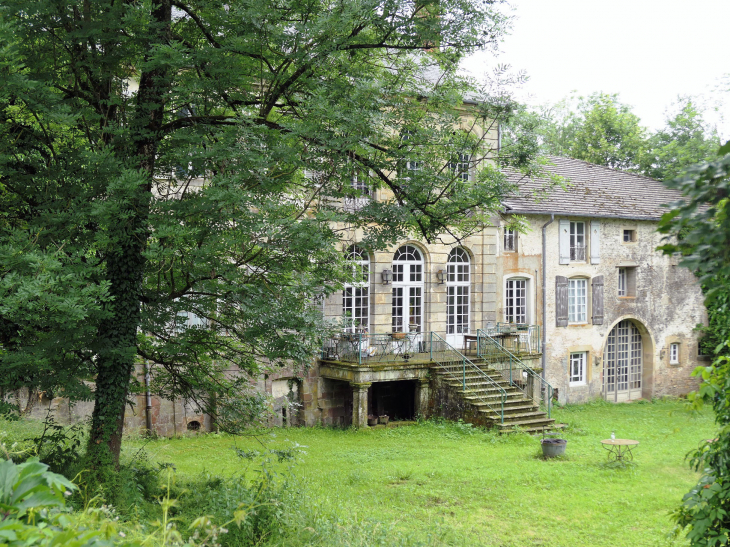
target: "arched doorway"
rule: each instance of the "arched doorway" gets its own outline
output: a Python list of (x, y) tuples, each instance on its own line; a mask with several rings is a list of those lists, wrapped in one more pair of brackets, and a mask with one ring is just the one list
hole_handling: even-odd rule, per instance
[(470, 258), (467, 252), (462, 248), (458, 247), (451, 250), (448, 257), (447, 266), (447, 342), (455, 347), (462, 348), (464, 335), (470, 333)]
[(644, 358), (644, 344), (641, 331), (633, 321), (625, 319), (615, 325), (608, 335), (604, 349), (603, 364), (604, 395), (607, 401), (618, 402), (642, 398)]
[(392, 318), (392, 332), (407, 332), (411, 331), (422, 332), (423, 323), (424, 267), (422, 255), (414, 245), (404, 245), (395, 252), (393, 259)]

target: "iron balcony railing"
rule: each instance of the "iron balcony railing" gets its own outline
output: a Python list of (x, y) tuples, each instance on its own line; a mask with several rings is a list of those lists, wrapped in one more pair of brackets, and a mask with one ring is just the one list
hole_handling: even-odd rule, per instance
[(502, 346), (513, 353), (520, 354), (537, 354), (541, 353), (541, 334), (539, 325), (533, 325), (517, 323), (498, 323), (494, 326), (483, 330), (488, 334), (499, 341)]
[(554, 389), (546, 380), (523, 362), (513, 353), (503, 346), (500, 340), (484, 330), (478, 329), (477, 334), (477, 355), (486, 361), (490, 369), (494, 369), (501, 373), (502, 377), (512, 386), (516, 387), (528, 398), (532, 400), (536, 405), (545, 407), (549, 418), (551, 415), (552, 401)]
[(570, 261), (586, 261), (586, 249), (585, 245), (576, 245), (570, 247)]
[(323, 360), (332, 360), (362, 364), (370, 362), (381, 362), (416, 359), (428, 360), (430, 352), (428, 345), (429, 338), (426, 333), (408, 332), (398, 332), (394, 333), (341, 333), (325, 341), (322, 356)]

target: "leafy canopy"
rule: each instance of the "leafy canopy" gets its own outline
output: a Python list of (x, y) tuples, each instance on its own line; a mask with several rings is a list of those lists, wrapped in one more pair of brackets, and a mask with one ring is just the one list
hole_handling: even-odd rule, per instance
[[(460, 57), (497, 43), (508, 22), (494, 2), (482, 0), (403, 1), (387, 0), (178, 1), (96, 2), (7, 0), (0, 11), (0, 70), (4, 83), (0, 93), (0, 203), (0, 341), (2, 345), (0, 385), (5, 390), (28, 386), (57, 389), (76, 398), (90, 397), (87, 379), (95, 379), (91, 448), (107, 446), (118, 455), (125, 401), (134, 387), (133, 365), (141, 358), (152, 364), (155, 392), (197, 400), (207, 412), (248, 388), (248, 380), (239, 381), (229, 371), (257, 373), (265, 368), (310, 361), (327, 326), (315, 302), (348, 282), (342, 248), (359, 233), (365, 247), (378, 249), (406, 237), (453, 240), (480, 229), (494, 211), (506, 187), (498, 168), (479, 168), (487, 157), (496, 157), (496, 127), (515, 111), (507, 96), (487, 97), (472, 81), (456, 74)], [(452, 165), (467, 156), (477, 180), (465, 182)], [(530, 161), (524, 156), (503, 158), (505, 163), (520, 166)], [(366, 200), (357, 178), (376, 199)]]

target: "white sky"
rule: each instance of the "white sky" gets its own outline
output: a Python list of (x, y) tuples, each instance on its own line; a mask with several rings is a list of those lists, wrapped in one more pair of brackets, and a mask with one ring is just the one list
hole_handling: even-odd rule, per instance
[[(584, 96), (593, 92), (618, 93), (622, 102), (629, 104), (645, 125), (654, 130), (664, 125), (665, 111), (679, 94), (703, 95), (708, 102), (729, 101), (730, 93), (712, 93), (723, 75), (730, 74), (730, 0), (614, 0), (610, 2), (594, 0), (510, 0), (516, 17), (511, 35), (506, 38), (501, 47), (503, 53), (496, 58), (490, 53), (480, 53), (467, 61), (466, 67), (475, 77), (490, 70), (499, 62), (510, 64), (514, 70), (525, 70), (530, 79), (516, 96), (529, 104), (553, 103), (575, 91)], [(723, 121), (716, 115), (712, 121), (718, 123), (723, 137), (730, 138), (730, 108), (719, 106), (720, 111), (727, 110)]]

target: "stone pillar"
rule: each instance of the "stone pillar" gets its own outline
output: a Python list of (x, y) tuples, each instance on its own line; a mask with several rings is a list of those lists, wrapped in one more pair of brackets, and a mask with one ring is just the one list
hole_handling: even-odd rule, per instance
[(415, 411), (417, 416), (426, 417), (428, 413), (429, 391), (429, 378), (419, 378), (417, 382), (415, 403), (416, 401), (416, 407)]
[(357, 383), (353, 382), (351, 384), (353, 392), (353, 408), (352, 425), (356, 427), (363, 428), (368, 427), (367, 421), (368, 417), (368, 390), (371, 385), (370, 383)]

